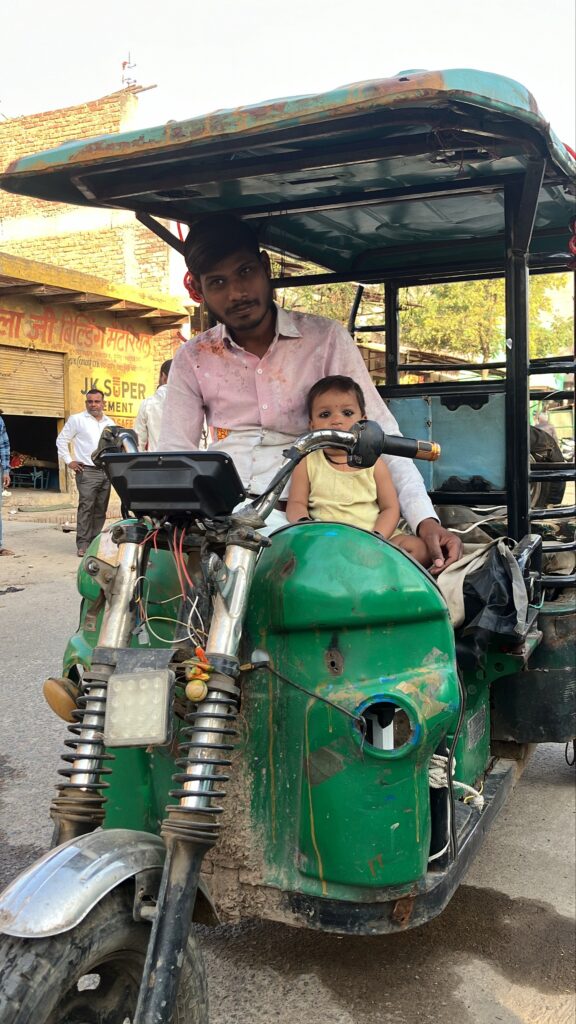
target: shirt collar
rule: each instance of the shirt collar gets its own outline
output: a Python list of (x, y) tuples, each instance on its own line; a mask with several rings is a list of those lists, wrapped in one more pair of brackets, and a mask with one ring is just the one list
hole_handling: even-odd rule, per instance
[(86, 409), (82, 411), (82, 415), (98, 423), (103, 421), (106, 422), (110, 419), (105, 412), (100, 420), (98, 420), (94, 417)]
[[(275, 301), (273, 304), (276, 310), (276, 332), (273, 341), (281, 337), (292, 338), (297, 338), (301, 337), (301, 333), (297, 327), (291, 312), (278, 305)], [(236, 345), (224, 324), (220, 324), (220, 338), (229, 345)]]
[(285, 337), (298, 338), (302, 336), (301, 333), (297, 327), (292, 313), (275, 303), (277, 313), (277, 337)]

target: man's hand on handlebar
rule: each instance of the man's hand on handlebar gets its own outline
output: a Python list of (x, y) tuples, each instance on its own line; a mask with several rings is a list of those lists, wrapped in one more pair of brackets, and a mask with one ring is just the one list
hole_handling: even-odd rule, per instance
[(433, 563), (429, 570), (432, 575), (437, 575), (446, 569), (451, 564), (457, 561), (462, 555), (462, 543), (459, 537), (446, 529), (435, 519), (429, 518), (421, 521), (417, 529), (417, 534), (425, 543)]

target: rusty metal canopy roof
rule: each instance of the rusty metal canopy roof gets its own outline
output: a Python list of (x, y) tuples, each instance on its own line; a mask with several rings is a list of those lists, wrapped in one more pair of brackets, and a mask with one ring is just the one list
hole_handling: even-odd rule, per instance
[(412, 277), (432, 265), (499, 272), (504, 264), (504, 184), (521, 180), (536, 162), (545, 166), (532, 242), (531, 263), (539, 269), (561, 269), (566, 265), (569, 220), (574, 214), (575, 160), (550, 129), (531, 94), (517, 82), (491, 73), (457, 70), (404, 73), (390, 79), (360, 83), (320, 95), (281, 99), (144, 130), (76, 142), (15, 162), (0, 181), (10, 191), (45, 199), (125, 209), (188, 223), (209, 212), (228, 211), (253, 221), (264, 246), (364, 280), (393, 273)]
[(0, 252), (0, 304), (9, 297), (30, 297), (38, 302), (52, 305), (61, 303), (72, 306), (79, 312), (105, 312), (117, 319), (143, 319), (153, 335), (184, 323), (188, 316), (187, 308), (176, 298), (167, 296), (154, 296), (123, 284), (118, 284), (87, 274), (36, 261), (21, 258)]

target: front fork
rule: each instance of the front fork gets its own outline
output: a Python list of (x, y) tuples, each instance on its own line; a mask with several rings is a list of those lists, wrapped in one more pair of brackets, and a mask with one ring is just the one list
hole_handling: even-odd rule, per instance
[(184, 748), (185, 756), (178, 764), (184, 769), (173, 777), (178, 786), (170, 795), (178, 797), (178, 803), (167, 807), (167, 816), (162, 827), (167, 853), (146, 959), (134, 1024), (162, 1024), (171, 1021), (192, 918), (203, 856), (219, 837), (220, 800), (225, 796), (222, 786), (227, 780), (240, 693), (236, 683), (239, 672), (238, 652), (246, 607), (259, 546), (257, 538), (244, 544), (228, 544), (224, 561), (212, 574), (218, 585), (206, 649), (212, 668), (207, 697), (189, 717), (191, 723)]
[[(134, 592), (141, 561), (141, 548), (139, 543), (123, 543), (121, 548), (119, 560), (109, 592), (101, 628), (99, 642), (101, 661), (93, 664), (83, 679), (83, 695), (78, 699), (79, 709), (75, 714), (77, 721), (68, 728), (74, 737), (65, 742), (72, 752), (62, 756), (70, 766), (58, 772), (68, 780), (58, 786), (58, 794), (51, 805), (50, 812), (55, 824), (53, 839), (54, 846), (93, 830), (103, 822), (106, 784), (100, 777), (111, 772), (104, 764), (113, 757), (105, 752), (103, 741), (104, 718), (107, 684), (114, 667), (113, 651), (129, 645), (135, 622)], [(109, 664), (104, 659), (108, 650), (110, 654)]]
[[(239, 672), (238, 651), (246, 608), (261, 538), (250, 529), (243, 531), (238, 543), (228, 543), (224, 561), (211, 569), (218, 588), (205, 650), (212, 667), (206, 698), (188, 718), (184, 756), (177, 762), (181, 770), (173, 778), (178, 787), (170, 792), (179, 802), (168, 806), (162, 832), (166, 845), (166, 858), (151, 933), (134, 1024), (163, 1024), (171, 1020), (192, 917), (203, 857), (219, 838), (222, 786), (227, 780), (240, 692), (236, 682)], [(99, 638), (98, 660), (83, 677), (83, 695), (79, 700), (78, 723), (69, 727), (74, 738), (66, 742), (73, 752), (63, 757), (71, 766), (59, 772), (66, 777), (50, 809), (55, 825), (54, 846), (93, 830), (103, 822), (106, 784), (101, 777), (107, 773), (103, 735), (107, 682), (114, 669), (114, 650), (129, 646), (135, 623), (134, 590), (140, 572), (142, 547), (137, 542), (123, 542), (118, 566), (110, 589)]]

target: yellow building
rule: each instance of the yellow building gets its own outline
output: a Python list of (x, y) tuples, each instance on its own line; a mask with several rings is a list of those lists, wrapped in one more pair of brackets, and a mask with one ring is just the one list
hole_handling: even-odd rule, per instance
[(69, 415), (84, 409), (84, 393), (93, 386), (104, 391), (107, 413), (120, 425), (131, 426), (143, 398), (152, 394), (157, 386), (159, 367), (164, 360), (170, 358), (182, 339), (181, 328), (188, 333), (189, 311), (178, 298), (150, 294), (83, 273), (0, 253), (0, 408), (8, 430), (12, 451), (25, 456), (24, 466), (42, 468), (51, 488), (67, 489), (65, 473), (57, 477), (56, 435)]

